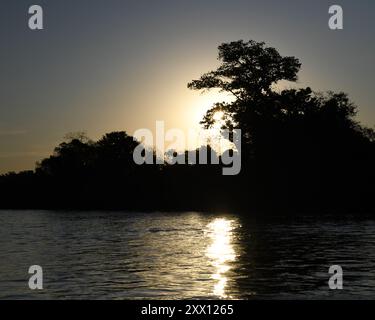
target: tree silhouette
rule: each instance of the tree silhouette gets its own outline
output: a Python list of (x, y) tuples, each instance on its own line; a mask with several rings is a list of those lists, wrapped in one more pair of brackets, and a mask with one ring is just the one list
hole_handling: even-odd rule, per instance
[(232, 93), (238, 100), (245, 102), (266, 94), (270, 93), (271, 85), (281, 80), (297, 81), (297, 73), (301, 65), (297, 59), (293, 57), (282, 57), (275, 48), (265, 47), (265, 42), (258, 42), (251, 40), (247, 42), (240, 41), (225, 43), (219, 46), (219, 59), (222, 63), (217, 70), (206, 73), (199, 80), (195, 80), (188, 84), (188, 87), (192, 89), (210, 89), (215, 88)]
[[(140, 143), (124, 132), (113, 132), (105, 135), (97, 141), (92, 141), (82, 132), (68, 134), (51, 156), (37, 163), (36, 170), (0, 175), (0, 208), (61, 208), (151, 210), (169, 210), (242, 211), (248, 214), (264, 213), (277, 214), (299, 214), (305, 211), (315, 213), (374, 212), (375, 150), (375, 131), (358, 123), (356, 119), (358, 109), (345, 93), (318, 93), (309, 88), (276, 89), (279, 81), (296, 81), (301, 64), (295, 57), (282, 57), (276, 49), (268, 47), (264, 43), (251, 40), (226, 43), (219, 46), (220, 65), (216, 70), (203, 74), (201, 78), (188, 84), (189, 88), (196, 90), (218, 89), (233, 94), (236, 98), (230, 103), (216, 102), (201, 121), (204, 127), (209, 128), (216, 125), (217, 111), (223, 112), (222, 127), (231, 130), (237, 128), (242, 130), (241, 174), (234, 176), (222, 176), (223, 156), (215, 152), (214, 146), (202, 146), (194, 150), (186, 150), (179, 153), (170, 149), (166, 154), (166, 159), (181, 158), (185, 165), (159, 164), (137, 166), (133, 160), (133, 151)], [(218, 158), (218, 163), (213, 165), (203, 165), (192, 163), (193, 155), (199, 159), (199, 154), (207, 154), (209, 161)]]
[(361, 194), (368, 192), (369, 185), (361, 183), (367, 179), (359, 178), (358, 173), (374, 176), (374, 171), (371, 166), (363, 167), (360, 163), (364, 158), (374, 160), (374, 131), (359, 124), (355, 119), (357, 108), (349, 99), (345, 93), (314, 93), (310, 88), (292, 89), (278, 91), (275, 89), (278, 82), (283, 80), (295, 82), (301, 65), (297, 58), (291, 57), (282, 57), (275, 48), (266, 47), (264, 42), (256, 42), (252, 40), (245, 42), (243, 40), (219, 45), (219, 57), (221, 63), (217, 70), (209, 72), (188, 84), (189, 89), (200, 90), (218, 89), (233, 94), (236, 99), (230, 103), (216, 103), (206, 114), (202, 123), (208, 129), (215, 124), (215, 114), (219, 111), (224, 113), (224, 128), (232, 129), (237, 128), (242, 130), (243, 144), (243, 157), (247, 179), (254, 181), (254, 188), (257, 194), (256, 198), (262, 202), (261, 206), (278, 203), (279, 207), (283, 205), (288, 208), (300, 204), (314, 208), (339, 206), (339, 202), (344, 203), (348, 197), (362, 201), (356, 205), (363, 206), (362, 197), (354, 186), (362, 186)]

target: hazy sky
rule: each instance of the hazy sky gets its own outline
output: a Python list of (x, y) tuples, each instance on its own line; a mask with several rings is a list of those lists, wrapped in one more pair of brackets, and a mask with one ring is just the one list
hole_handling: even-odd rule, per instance
[[(319, 1), (241, 0), (191, 0), (187, 1), (167, 0), (154, 1), (100, 0), (0, 0), (0, 35), (1, 39), (0, 68), (0, 173), (12, 170), (32, 169), (36, 161), (50, 154), (67, 132), (85, 130), (91, 138), (96, 139), (106, 132), (125, 129), (130, 135), (138, 128), (154, 128), (156, 120), (165, 120), (167, 127), (186, 130), (197, 124), (212, 102), (218, 100), (217, 94), (203, 95), (187, 89), (187, 83), (217, 66), (217, 46), (223, 42), (254, 39), (275, 47), (284, 55), (294, 55), (303, 62), (298, 86), (310, 86), (315, 90), (345, 91), (360, 108), (359, 119), (372, 128), (375, 124), (374, 56), (375, 0), (348, 1), (344, 0)], [(33, 4), (40, 4), (44, 10), (44, 31), (31, 31), (28, 27), (28, 7)], [(328, 7), (333, 4), (340, 4), (344, 10), (344, 31), (331, 31), (328, 27)]]

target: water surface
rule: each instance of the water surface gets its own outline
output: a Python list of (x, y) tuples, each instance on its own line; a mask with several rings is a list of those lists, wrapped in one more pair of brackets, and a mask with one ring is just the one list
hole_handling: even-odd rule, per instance
[[(259, 220), (231, 214), (173, 213), (74, 212), (54, 211), (0, 211), (0, 299), (319, 299), (336, 299), (341, 298), (370, 299), (375, 296), (375, 220), (347, 218), (343, 219), (303, 217), (296, 219), (279, 219)], [(338, 264), (344, 268), (344, 291), (333, 291), (328, 288), (329, 266)], [(44, 280), (44, 289), (38, 292), (28, 289), (28, 268), (32, 265), (43, 266)]]

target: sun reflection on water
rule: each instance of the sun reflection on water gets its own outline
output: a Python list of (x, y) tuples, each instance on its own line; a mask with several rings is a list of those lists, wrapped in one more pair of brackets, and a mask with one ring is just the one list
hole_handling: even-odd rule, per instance
[(208, 225), (208, 235), (212, 242), (210, 244), (207, 249), (206, 255), (210, 260), (211, 265), (215, 267), (215, 271), (212, 275), (212, 277), (216, 282), (213, 289), (213, 294), (221, 298), (231, 298), (226, 293), (226, 289), (228, 278), (226, 274), (231, 268), (229, 263), (236, 259), (235, 251), (232, 243), (233, 233), (233, 221), (225, 218), (217, 218)]

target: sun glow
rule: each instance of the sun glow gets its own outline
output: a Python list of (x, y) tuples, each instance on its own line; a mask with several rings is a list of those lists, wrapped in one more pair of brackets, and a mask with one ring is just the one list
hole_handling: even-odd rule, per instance
[[(217, 122), (208, 130), (204, 130), (200, 123), (203, 119), (207, 111), (213, 107), (215, 103), (224, 102), (228, 103), (234, 100), (234, 97), (230, 95), (222, 93), (216, 90), (212, 90), (212, 91), (199, 95), (193, 98), (191, 102), (191, 109), (190, 114), (192, 115), (192, 119), (190, 122), (195, 124), (192, 128), (198, 136), (201, 136), (203, 141), (207, 140), (207, 136), (212, 147), (220, 154), (226, 150), (234, 146), (230, 143), (223, 139), (220, 139), (221, 135), (221, 128), (223, 124), (223, 119), (224, 113), (221, 111), (216, 112), (214, 115), (214, 120)], [(198, 143), (197, 147), (202, 146)], [(217, 141), (221, 141), (218, 145)]]
[(229, 263), (235, 260), (236, 256), (232, 242), (233, 221), (223, 218), (219, 219), (216, 219), (208, 225), (208, 234), (212, 241), (207, 250), (206, 255), (210, 260), (211, 265), (215, 268), (215, 272), (211, 276), (216, 282), (213, 289), (213, 294), (221, 298), (231, 298), (226, 293), (226, 288), (228, 279), (226, 274), (231, 268)]
[[(212, 91), (207, 93), (196, 96), (192, 102), (192, 114), (194, 115), (192, 120), (198, 125), (201, 122), (207, 111), (213, 107), (215, 103), (224, 102), (230, 102), (234, 100), (233, 96), (216, 91)], [(218, 112), (218, 121), (223, 116), (223, 112)], [(216, 118), (216, 113), (215, 116)]]
[(218, 111), (213, 115), (213, 119), (218, 122), (222, 120), (223, 120), (224, 113), (222, 111)]

